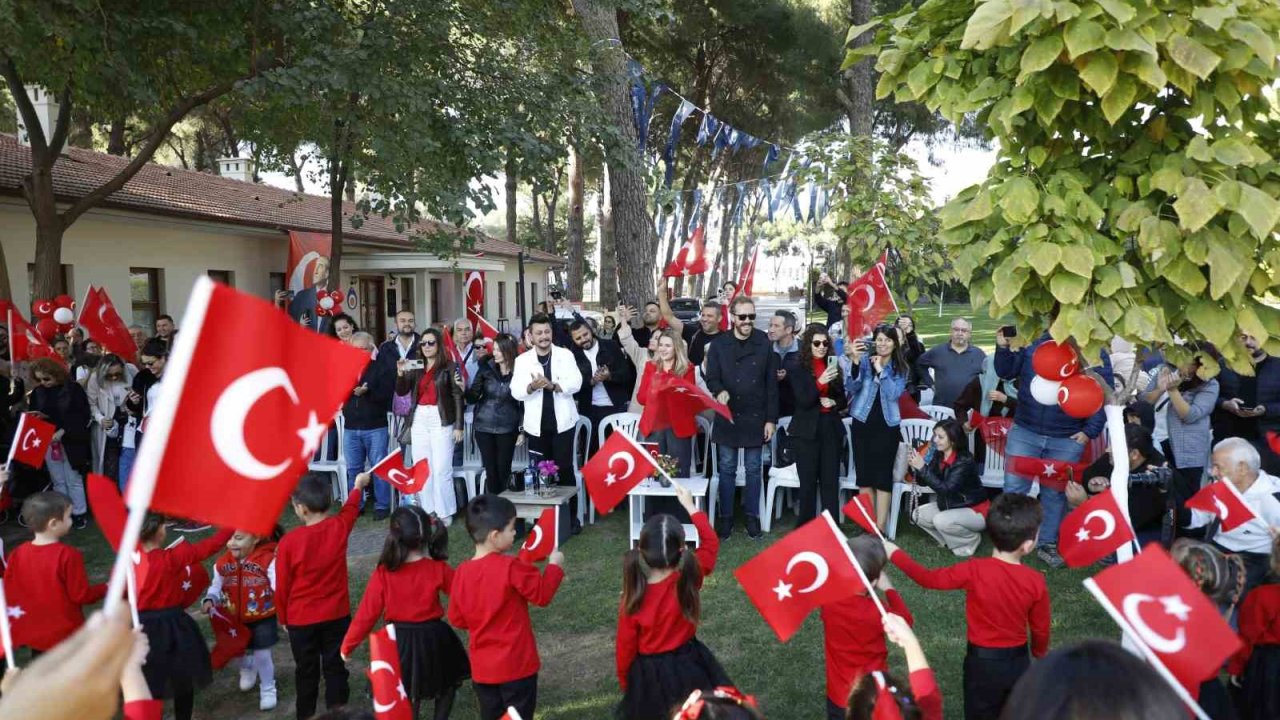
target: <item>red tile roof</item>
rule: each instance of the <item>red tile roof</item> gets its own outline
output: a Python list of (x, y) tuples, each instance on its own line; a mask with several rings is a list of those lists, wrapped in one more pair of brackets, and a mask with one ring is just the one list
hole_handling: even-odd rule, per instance
[[(330, 228), (330, 202), (328, 197), (299, 193), (266, 185), (254, 184), (207, 173), (148, 163), (120, 190), (109, 197), (101, 206), (155, 214), (284, 231), (293, 230), (328, 232)], [(68, 146), (54, 166), (54, 187), (59, 199), (69, 200), (81, 197), (111, 178), (130, 161), (126, 158)], [(347, 226), (343, 233), (346, 240), (387, 249), (413, 250), (415, 242), (404, 233), (397, 232), (392, 221), (375, 215), (366, 218), (358, 229)], [(21, 195), (21, 180), (30, 170), (30, 151), (11, 135), (0, 134), (0, 194)], [(519, 246), (475, 231), (467, 231), (476, 241), (471, 251), (515, 258)], [(565, 263), (565, 259), (531, 248), (525, 257), (540, 262)], [(418, 224), (424, 233), (456, 227), (425, 219)], [(349, 218), (356, 212), (355, 203), (344, 203), (344, 216)]]

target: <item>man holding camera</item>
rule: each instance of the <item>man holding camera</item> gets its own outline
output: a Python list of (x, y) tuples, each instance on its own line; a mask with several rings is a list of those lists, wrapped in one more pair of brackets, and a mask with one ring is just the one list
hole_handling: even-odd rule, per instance
[(826, 324), (828, 328), (842, 321), (842, 309), (847, 301), (846, 283), (836, 284), (827, 272), (822, 272), (819, 277), (817, 285), (814, 289), (813, 300), (815, 306), (828, 314)]

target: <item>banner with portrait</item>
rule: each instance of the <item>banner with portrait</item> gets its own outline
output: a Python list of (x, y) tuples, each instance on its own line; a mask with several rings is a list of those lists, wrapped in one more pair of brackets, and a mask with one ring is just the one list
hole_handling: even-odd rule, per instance
[(329, 270), (332, 239), (330, 234), (298, 231), (289, 231), (290, 243), (284, 290), (288, 293), (287, 309), (290, 316), (301, 324), (319, 331), (327, 331), (330, 318), (328, 313), (316, 313), (319, 307), (318, 298), (337, 285), (337, 279), (329, 278)]

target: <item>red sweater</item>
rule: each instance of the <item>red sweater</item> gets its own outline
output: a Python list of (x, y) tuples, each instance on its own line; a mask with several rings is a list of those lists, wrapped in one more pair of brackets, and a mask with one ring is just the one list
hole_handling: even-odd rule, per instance
[[(824, 629), (824, 651), (826, 663), (827, 698), (839, 708), (846, 707), (851, 687), (858, 677), (870, 671), (887, 671), (887, 648), (880, 614), (875, 604), (867, 594), (860, 594), (850, 598), (823, 606), (820, 611)], [(903, 617), (909, 625), (913, 623), (913, 617), (897, 591), (890, 589), (885, 594), (885, 604), (888, 611)]]
[[(644, 370), (636, 396), (636, 401), (641, 405), (649, 405), (652, 385), (655, 380), (655, 375), (659, 373), (672, 374), (668, 371), (659, 369), (659, 361), (655, 360), (646, 364)], [(696, 380), (695, 367), (690, 363), (682, 378), (693, 384)]]
[(443, 618), (445, 611), (440, 599), (441, 594), (450, 594), (455, 571), (444, 561), (426, 558), (403, 565), (394, 572), (381, 565), (375, 568), (341, 646), (341, 652), (348, 656), (366, 637), (378, 619), (385, 614), (387, 623), (407, 622), (418, 623)]
[(1231, 660), (1227, 669), (1231, 675), (1243, 675), (1255, 645), (1280, 645), (1280, 583), (1272, 583), (1258, 586), (1247, 595), (1239, 610), (1238, 621), (1239, 633), (1243, 646)]
[(941, 694), (932, 669), (924, 668), (910, 673), (908, 680), (917, 705), (921, 711), (922, 720), (943, 720), (943, 706)]
[(278, 621), (284, 626), (306, 626), (350, 616), (349, 580), (346, 557), (349, 537), (358, 516), (362, 493), (352, 491), (337, 515), (326, 518), (315, 525), (299, 527), (286, 533), (277, 545), (276, 558), (276, 589), (275, 593)]
[(124, 720), (161, 720), (163, 711), (163, 700), (149, 699), (147, 700), (136, 700), (125, 703), (123, 710)]
[(82, 606), (99, 602), (106, 594), (106, 584), (89, 585), (82, 553), (77, 548), (58, 542), (39, 546), (29, 542), (19, 546), (11, 554), (3, 581), (9, 610), (12, 635), (16, 647), (27, 646), (42, 652), (47, 652), (78, 629), (85, 621)]
[(892, 562), (915, 582), (925, 588), (945, 590), (962, 589), (966, 591), (966, 615), (969, 643), (988, 648), (1004, 648), (1022, 646), (1027, 643), (1027, 630), (1030, 625), (1032, 657), (1043, 657), (1048, 651), (1050, 635), (1050, 599), (1043, 574), (1020, 564), (1011, 564), (993, 557), (975, 558), (945, 568), (929, 569), (919, 564), (904, 551), (899, 550), (893, 553)]
[(528, 611), (529, 602), (542, 608), (549, 604), (564, 578), (564, 571), (557, 565), (549, 564), (542, 574), (531, 564), (501, 553), (492, 553), (481, 558), (464, 562), (456, 569), (448, 612), (448, 620), (455, 627), (469, 631), (468, 643), (474, 682), (488, 684), (499, 684), (529, 677), (539, 672), (540, 661)]
[(149, 551), (143, 551), (143, 558), (138, 570), (139, 585), (137, 589), (139, 611), (156, 610), (185, 607), (182, 583), (174, 579), (185, 575), (184, 567), (202, 562), (216, 554), (233, 534), (233, 530), (222, 530), (198, 542), (181, 542), (171, 548), (159, 548)]
[[(663, 580), (647, 586), (639, 607), (634, 614), (628, 614), (620, 606), (616, 639), (616, 660), (619, 685), (625, 692), (629, 669), (637, 654), (658, 654), (674, 650), (695, 637), (697, 627), (685, 618), (680, 608), (677, 592), (679, 573), (673, 573)], [(694, 551), (704, 578), (713, 572), (717, 559), (720, 541), (704, 512), (696, 512), (691, 517), (700, 537), (700, 547)]]

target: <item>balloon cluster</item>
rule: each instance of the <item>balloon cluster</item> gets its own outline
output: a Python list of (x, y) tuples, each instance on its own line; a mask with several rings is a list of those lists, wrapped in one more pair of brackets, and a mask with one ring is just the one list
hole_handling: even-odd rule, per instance
[(46, 342), (51, 342), (55, 335), (69, 333), (74, 326), (74, 301), (69, 295), (63, 294), (49, 300), (38, 300), (33, 303), (32, 311), (36, 329)]
[(318, 294), (316, 314), (320, 316), (336, 315), (341, 312), (341, 307), (344, 297), (342, 292), (338, 290), (334, 290), (326, 294)]
[(1085, 373), (1081, 367), (1079, 355), (1073, 346), (1049, 340), (1040, 345), (1032, 355), (1032, 365), (1036, 376), (1032, 381), (1029, 389), (1034, 399), (1044, 405), (1056, 404), (1069, 416), (1079, 419), (1090, 417), (1102, 407), (1105, 399), (1103, 390), (1096, 380)]

